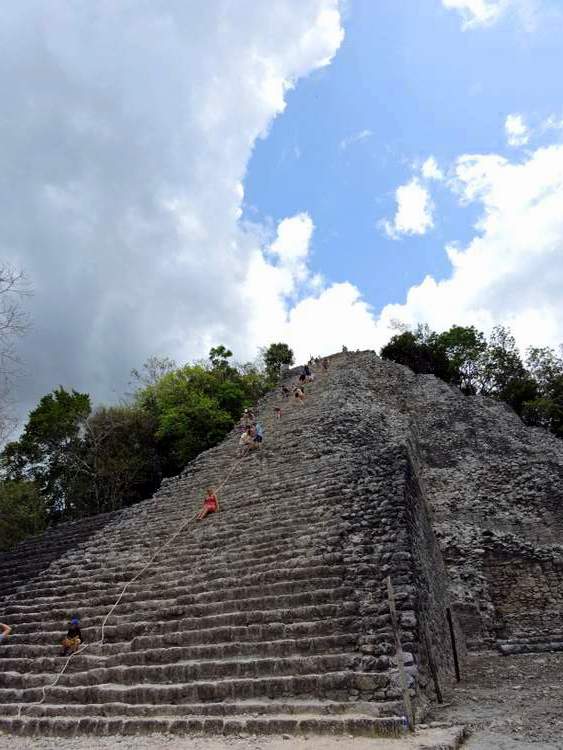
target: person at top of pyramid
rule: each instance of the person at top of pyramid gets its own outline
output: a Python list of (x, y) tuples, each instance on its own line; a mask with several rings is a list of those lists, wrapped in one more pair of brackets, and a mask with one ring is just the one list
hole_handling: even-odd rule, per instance
[(212, 488), (208, 488), (206, 497), (205, 497), (202, 509), (201, 509), (196, 518), (196, 520), (200, 521), (204, 519), (208, 514), (216, 512), (219, 510), (219, 503), (216, 494)]

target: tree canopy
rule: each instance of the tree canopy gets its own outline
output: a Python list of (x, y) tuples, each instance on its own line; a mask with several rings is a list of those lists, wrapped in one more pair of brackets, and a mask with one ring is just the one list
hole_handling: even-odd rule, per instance
[(263, 353), (264, 362), (268, 379), (272, 382), (276, 382), (280, 374), (280, 369), (282, 365), (286, 365), (291, 366), (294, 362), (294, 354), (287, 344), (279, 342), (270, 344)]
[[(90, 395), (59, 387), (45, 395), (31, 412), (20, 438), (6, 445), (2, 453), (3, 478), (0, 499), (7, 524), (0, 540), (4, 546), (28, 533), (35, 533), (49, 523), (122, 508), (151, 495), (159, 485), (162, 478), (177, 473), (202, 451), (219, 443), (239, 419), (245, 407), (253, 405), (269, 386), (267, 374), (255, 364), (232, 364), (232, 352), (222, 344), (210, 350), (208, 361), (179, 366), (168, 358), (152, 357), (138, 370), (132, 371), (134, 390), (127, 403), (117, 406), (100, 406), (92, 410)], [(8, 532), (15, 524), (21, 530), (20, 535)]]
[(563, 359), (551, 348), (530, 348), (524, 362), (512, 334), (508, 328), (501, 326), (494, 328), (488, 338), (474, 327), (454, 326), (441, 333), (432, 332), (427, 326), (419, 326), (413, 331), (404, 331), (394, 336), (381, 350), (381, 356), (407, 366), (417, 373), (433, 374), (449, 383), (457, 386), (466, 394), (483, 394), (503, 401), (511, 405), (527, 424), (544, 427), (563, 438)]

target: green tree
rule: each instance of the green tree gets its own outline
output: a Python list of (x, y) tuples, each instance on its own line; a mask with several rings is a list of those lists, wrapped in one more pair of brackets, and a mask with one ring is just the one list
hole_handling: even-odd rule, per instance
[(418, 374), (433, 374), (448, 381), (449, 373), (449, 361), (444, 351), (436, 344), (436, 335), (426, 326), (418, 326), (415, 331), (405, 331), (392, 337), (388, 343), (381, 350), (380, 354), (383, 358), (391, 360), (408, 367)]
[(472, 394), (476, 393), (478, 385), (480, 360), (487, 346), (485, 336), (473, 326), (465, 327), (454, 325), (450, 329), (439, 334), (432, 334), (430, 344), (435, 353), (439, 352), (448, 360), (446, 380), (451, 383), (455, 384), (465, 393)]
[[(105, 512), (128, 506), (151, 495), (160, 483), (160, 463), (157, 449), (156, 432), (157, 426), (153, 416), (135, 406), (98, 407), (86, 420), (84, 434), (85, 451), (75, 469), (87, 479), (88, 494), (83, 497), (81, 510), (85, 514)], [(80, 499), (76, 498), (74, 505), (80, 508)]]
[(47, 515), (45, 509), (45, 505), (36, 485), (32, 482), (22, 481), (2, 481), (0, 485), (0, 550), (8, 550), (24, 538), (42, 533), (45, 529), (47, 524)]
[(536, 382), (538, 386), (540, 396), (549, 398), (552, 392), (554, 385), (563, 374), (563, 357), (559, 355), (550, 347), (529, 347), (526, 353), (526, 366), (529, 372)]
[(135, 368), (131, 370), (131, 375), (133, 379), (132, 384), (142, 387), (143, 386), (154, 385), (162, 377), (166, 374), (173, 371), (177, 368), (176, 362), (172, 359), (167, 357), (160, 357), (155, 355), (148, 358), (144, 363), (140, 371)]
[(503, 326), (497, 326), (492, 330), (485, 349), (480, 356), (478, 374), (479, 392), (509, 403), (520, 415), (524, 403), (535, 398), (536, 392), (535, 382), (525, 368), (515, 340), (509, 329)]
[(291, 366), (294, 362), (294, 354), (291, 348), (285, 343), (277, 342), (279, 343), (273, 343), (264, 351), (263, 356), (267, 377), (271, 382), (275, 382), (279, 379), (281, 365), (286, 365)]
[(209, 359), (214, 369), (225, 370), (229, 368), (229, 360), (234, 354), (224, 346), (220, 345), (216, 347), (212, 347), (209, 353)]
[(145, 389), (138, 394), (138, 404), (154, 415), (157, 425), (156, 436), (164, 473), (168, 475), (176, 473), (201, 452), (219, 443), (235, 423), (234, 413), (242, 411), (243, 394), (237, 392), (234, 384), (226, 383), (218, 374), (199, 365), (186, 365), (164, 376), (156, 384)]
[(0, 262), (0, 439), (3, 443), (8, 437), (16, 425), (17, 421), (12, 411), (13, 405), (11, 394), (12, 387), (16, 378), (21, 375), (21, 362), (16, 345), (17, 340), (27, 332), (30, 324), (28, 316), (22, 306), (22, 300), (31, 293), (24, 274), (16, 269), (8, 263)]
[(62, 386), (42, 398), (39, 404), (30, 414), (22, 435), (19, 440), (7, 444), (3, 452), (3, 466), (8, 479), (34, 481), (46, 505), (47, 512), (52, 515), (74, 515), (76, 498), (86, 491), (83, 474), (76, 469), (80, 462), (86, 459), (84, 437), (85, 422), (91, 411), (90, 398), (88, 394), (65, 390)]
[(529, 424), (544, 427), (563, 439), (563, 358), (552, 349), (547, 347), (541, 348), (532, 347), (528, 349), (526, 362), (527, 368), (537, 387), (536, 393), (534, 398), (527, 399), (523, 406), (523, 418)]

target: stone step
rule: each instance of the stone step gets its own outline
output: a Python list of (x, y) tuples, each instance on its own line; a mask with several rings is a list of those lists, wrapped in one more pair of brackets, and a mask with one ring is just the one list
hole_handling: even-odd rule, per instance
[[(253, 679), (274, 676), (302, 675), (344, 671), (353, 663), (355, 656), (346, 652), (335, 654), (320, 654), (312, 656), (293, 656), (273, 658), (225, 658), (214, 660), (175, 662), (171, 664), (151, 664), (135, 666), (101, 667), (91, 668), (86, 671), (65, 671), (59, 678), (58, 685), (72, 688), (94, 685), (118, 684), (123, 685), (182, 683), (200, 682), (208, 680)], [(0, 688), (26, 689), (39, 687), (51, 683), (54, 673), (23, 673), (2, 671), (0, 675)], [(80, 661), (80, 667), (84, 670), (84, 663)]]
[[(47, 688), (47, 696), (50, 703), (63, 704), (115, 703), (138, 704), (145, 703), (158, 704), (162, 703), (209, 702), (258, 699), (262, 700), (295, 697), (325, 699), (344, 701), (348, 699), (351, 691), (356, 691), (360, 700), (377, 701), (400, 700), (400, 690), (394, 674), (361, 673), (349, 671), (339, 672), (324, 672), (320, 674), (281, 675), (254, 677), (233, 677), (229, 679), (198, 681), (170, 684), (152, 684), (140, 683), (128, 685), (112, 684), (66, 686), (60, 684)], [(39, 686), (32, 688), (0, 687), (0, 703), (33, 703), (42, 700), (42, 691)], [(53, 681), (55, 675), (44, 675), (48, 684)]]
[[(221, 599), (200, 604), (186, 605), (174, 601), (154, 602), (152, 607), (147, 605), (138, 608), (133, 604), (120, 606), (112, 617), (112, 624), (120, 624), (140, 620), (147, 622), (164, 619), (164, 617), (177, 619), (188, 615), (193, 618), (209, 618), (219, 615), (226, 615), (257, 610), (294, 609), (345, 601), (352, 597), (352, 590), (344, 586), (334, 589), (316, 589), (293, 594), (266, 596), (255, 598)], [(15, 635), (19, 636), (36, 632), (39, 622), (43, 630), (48, 631), (65, 630), (68, 624), (68, 615), (56, 619), (57, 612), (44, 617), (19, 623)], [(100, 625), (107, 613), (108, 607), (98, 607), (91, 610), (87, 607), (81, 609), (84, 635), (92, 633), (92, 629)]]
[[(246, 529), (237, 531), (229, 522), (228, 513), (223, 510), (211, 516), (203, 523), (186, 527), (185, 532), (176, 538), (173, 544), (167, 545), (167, 540), (181, 524), (181, 519), (174, 521), (158, 541), (154, 542), (155, 537), (148, 529), (140, 540), (125, 540), (121, 548), (115, 544), (108, 544), (108, 540), (91, 551), (84, 549), (73, 559), (68, 555), (65, 561), (65, 567), (72, 568), (87, 561), (90, 567), (98, 569), (106, 569), (113, 559), (119, 558), (122, 554), (131, 555), (145, 554), (148, 549), (153, 554), (158, 547), (162, 547), (162, 559), (189, 556), (199, 556), (217, 552), (221, 544), (226, 544), (230, 550), (266, 547), (273, 543), (281, 544), (289, 539), (295, 540), (301, 537), (314, 537), (314, 533), (326, 526), (327, 518), (322, 522), (311, 524), (294, 519), (291, 525), (280, 525), (279, 528), (263, 532), (254, 525), (249, 525)], [(336, 536), (336, 530), (328, 529), (325, 536)]]
[(563, 652), (563, 640), (544, 640), (546, 641), (522, 642), (511, 642), (497, 643), (497, 647), (501, 654), (506, 655), (514, 655), (532, 653)]
[[(192, 646), (170, 646), (110, 654), (93, 654), (89, 650), (74, 658), (70, 663), (66, 671), (74, 671), (117, 666), (137, 666), (145, 664), (165, 664), (177, 662), (209, 659), (209, 660), (256, 657), (284, 657), (297, 655), (326, 654), (348, 650), (355, 645), (357, 637), (354, 633), (296, 639), (281, 639), (270, 641), (233, 641), (225, 643), (215, 643)], [(62, 665), (61, 658), (57, 656), (37, 658), (27, 657), (11, 657), (10, 652), (2, 660), (2, 672), (29, 673), (59, 671)]]
[[(187, 647), (200, 645), (204, 646), (220, 643), (238, 642), (243, 643), (259, 641), (268, 643), (278, 640), (309, 639), (335, 635), (345, 632), (354, 633), (358, 619), (349, 616), (321, 620), (283, 623), (277, 622), (267, 622), (263, 624), (245, 625), (236, 627), (224, 626), (201, 629), (174, 631), (162, 634), (142, 635), (127, 641), (116, 640), (102, 645), (88, 642), (88, 654), (99, 655), (108, 655), (123, 654), (137, 650), (148, 650), (152, 648)], [(54, 639), (46, 645), (18, 643), (11, 640), (2, 647), (5, 658), (18, 658), (29, 659), (37, 657), (56, 657), (60, 651), (60, 646)]]
[[(189, 606), (224, 601), (228, 598), (245, 599), (256, 599), (259, 594), (270, 596), (281, 596), (319, 590), (336, 589), (342, 586), (340, 578), (302, 578), (264, 585), (216, 588), (209, 590), (202, 582), (199, 587), (186, 585), (176, 588), (171, 591), (158, 587), (159, 596), (150, 588), (135, 592), (126, 592), (119, 605), (119, 614), (140, 612), (147, 604), (149, 609), (170, 607)], [(105, 614), (115, 601), (116, 597), (114, 590), (109, 596), (88, 596), (88, 606), (83, 606), (84, 597), (69, 599), (54, 597), (43, 605), (13, 605), (5, 607), (2, 617), (6, 623), (21, 626), (27, 623), (35, 623), (49, 615), (49, 620), (65, 620), (70, 612), (79, 610), (83, 620)]]
[[(111, 570), (113, 563), (117, 563), (123, 556), (141, 558), (148, 554), (149, 558), (161, 546), (160, 561), (169, 561), (176, 559), (208, 557), (227, 550), (232, 553), (238, 550), (255, 550), (266, 549), (273, 544), (282, 545), (291, 539), (297, 544), (301, 538), (311, 538), (317, 530), (323, 528), (320, 522), (314, 526), (305, 526), (297, 522), (292, 526), (281, 526), (277, 529), (257, 534), (255, 527), (239, 533), (229, 527), (228, 520), (223, 519), (221, 527), (217, 523), (218, 514), (206, 520), (208, 531), (213, 524), (213, 536), (201, 532), (199, 527), (187, 527), (185, 535), (177, 538), (172, 545), (167, 545), (166, 540), (174, 533), (174, 527), (168, 530), (163, 539), (155, 542), (155, 536), (148, 536), (136, 545), (130, 539), (121, 549), (117, 546), (109, 547), (99, 546), (92, 555), (85, 549), (73, 559), (67, 556), (63, 572), (69, 575), (74, 575), (78, 567), (83, 568), (86, 563), (92, 572), (101, 572)], [(12, 581), (18, 576), (27, 577), (25, 566), (18, 566), (11, 577)], [(335, 536), (334, 532), (326, 536)]]
[[(289, 546), (281, 548), (275, 548), (257, 555), (241, 556), (235, 560), (218, 557), (210, 562), (203, 560), (199, 561), (187, 560), (182, 564), (178, 563), (169, 572), (179, 575), (184, 575), (188, 565), (191, 571), (198, 563), (210, 579), (223, 576), (228, 571), (235, 572), (246, 572), (250, 569), (254, 571), (264, 572), (278, 566), (282, 567), (301, 564), (301, 568), (308, 564), (326, 564), (332, 561), (342, 562), (342, 555), (317, 552), (307, 549), (293, 549)], [(134, 565), (123, 565), (118, 575), (109, 577), (107, 573), (97, 576), (92, 572), (92, 580), (107, 580), (123, 585), (131, 580), (146, 564), (150, 558), (148, 556)], [(82, 577), (82, 582), (87, 584), (91, 578), (77, 571), (71, 576), (63, 576), (42, 581), (42, 591), (57, 590), (58, 584), (67, 585), (78, 577)], [(146, 580), (151, 580), (149, 575)]]
[[(176, 596), (188, 590), (195, 594), (223, 589), (231, 590), (236, 587), (269, 586), (285, 582), (291, 583), (312, 578), (319, 580), (334, 578), (341, 580), (346, 571), (345, 566), (337, 565), (316, 564), (301, 568), (292, 567), (288, 568), (281, 567), (264, 571), (250, 572), (242, 576), (218, 576), (211, 579), (190, 575), (189, 584), (178, 586), (178, 574), (155, 574), (148, 571), (146, 576), (130, 585), (124, 595), (123, 601), (134, 601), (139, 597), (144, 597), (146, 592), (155, 589), (170, 596)], [(92, 601), (111, 603), (115, 600), (115, 586), (110, 583), (90, 585), (75, 582), (72, 587), (58, 587), (56, 596), (51, 591), (48, 596), (31, 596), (22, 593), (12, 599), (10, 604), (2, 610), (6, 613), (17, 613), (33, 607), (40, 608), (45, 607), (50, 608), (57, 603), (66, 608), (70, 606), (71, 601), (82, 602), (85, 594)], [(374, 573), (378, 569), (373, 565)]]
[[(308, 714), (319, 716), (328, 716), (358, 714), (366, 716), (396, 716), (402, 714), (402, 704), (399, 700), (378, 703), (357, 701), (349, 702), (302, 700), (270, 700), (266, 702), (246, 701), (210, 703), (162, 704), (130, 704), (116, 703), (94, 704), (68, 704), (62, 709), (61, 704), (23, 704), (22, 713), (23, 718), (36, 717), (60, 717), (63, 709), (65, 718), (76, 717), (110, 717), (114, 716), (145, 717), (222, 716), (273, 716), (281, 714), (296, 715)], [(6, 704), (3, 708), (3, 713), (6, 717), (18, 715), (21, 704)]]
[[(337, 604), (323, 604), (304, 606), (292, 609), (279, 609), (232, 612), (199, 617), (176, 618), (165, 621), (135, 621), (117, 624), (109, 624), (105, 630), (105, 638), (110, 643), (116, 640), (129, 640), (137, 636), (150, 633), (154, 634), (215, 628), (223, 626), (246, 626), (270, 623), (289, 623), (336, 618), (357, 614), (357, 604), (353, 602), (341, 602)], [(51, 631), (44, 630), (27, 633), (20, 633), (16, 630), (9, 640), (15, 644), (29, 643), (33, 645), (60, 642), (64, 633), (60, 627)], [(99, 634), (97, 628), (83, 627), (82, 631), (85, 643), (97, 640)]]
[(201, 715), (193, 716), (185, 715), (181, 718), (131, 718), (126, 715), (109, 718), (85, 717), (79, 719), (60, 717), (26, 718), (0, 718), (0, 729), (10, 735), (75, 737), (84, 734), (100, 736), (162, 734), (188, 735), (199, 734), (235, 736), (242, 735), (337, 735), (379, 737), (399, 737), (403, 730), (401, 717), (374, 717), (358, 715), (338, 716), (277, 714), (273, 716), (262, 715), (256, 718), (243, 717), (231, 718)]

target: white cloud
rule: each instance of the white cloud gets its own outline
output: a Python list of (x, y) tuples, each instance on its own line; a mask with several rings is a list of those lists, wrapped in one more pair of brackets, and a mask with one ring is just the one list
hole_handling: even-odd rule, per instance
[(556, 9), (548, 8), (545, 0), (441, 0), (445, 8), (458, 11), (463, 19), (463, 29), (470, 29), (481, 26), (490, 26), (511, 13), (517, 18), (521, 27), (527, 31), (533, 31), (537, 26), (539, 17), (544, 13), (554, 17), (560, 15)]
[(425, 160), (421, 168), (421, 173), (424, 178), (428, 180), (432, 180), (441, 181), (444, 179), (444, 175), (439, 166), (435, 158), (431, 156)]
[(396, 191), (396, 198), (397, 208), (395, 216), (392, 221), (386, 220), (380, 221), (380, 226), (390, 238), (396, 239), (403, 235), (423, 235), (434, 226), (433, 217), (433, 205), (428, 191), (418, 178), (414, 177), (407, 183), (399, 187)]
[(524, 120), (523, 116), (519, 114), (509, 114), (506, 119), (505, 124), (505, 129), (508, 145), (514, 147), (518, 147), (527, 144), (530, 138), (531, 133)]
[(554, 131), (559, 131), (563, 130), (563, 118), (555, 115), (551, 115), (541, 124), (540, 128), (542, 132)]
[[(562, 336), (561, 279), (563, 147), (542, 148), (516, 164), (497, 156), (465, 155), (453, 165), (454, 185), (461, 202), (480, 204), (482, 215), (473, 240), (464, 247), (449, 249), (453, 273), (442, 282), (429, 277), (409, 291), (404, 305), (387, 305), (378, 317), (350, 283), (326, 283), (313, 267), (311, 252), (315, 227), (306, 211), (279, 222), (274, 239), (264, 227), (241, 226), (242, 184), (253, 146), (285, 107), (285, 95), (300, 77), (329, 62), (343, 40), (336, 0), (288, 0), (193, 3), (170, 0), (164, 12), (159, 4), (65, 4), (46, 5), (39, 0), (24, 0), (5, 9), (0, 61), (1, 202), (0, 231), (2, 256), (24, 265), (36, 290), (31, 302), (35, 325), (23, 352), (31, 374), (21, 390), (28, 406), (59, 383), (90, 391), (98, 399), (121, 394), (129, 369), (154, 352), (184, 359), (204, 355), (213, 344), (224, 343), (244, 357), (276, 338), (290, 342), (300, 360), (312, 353), (328, 353), (342, 346), (377, 348), (388, 338), (391, 320), (426, 321), (438, 328), (463, 321), (484, 326), (511, 321), (522, 341), (554, 343)], [(392, 236), (423, 234), (433, 226), (433, 206), (424, 180), (438, 180), (443, 173), (434, 160), (428, 158), (417, 177), (397, 189), (397, 215), (384, 226)]]
[(430, 276), (408, 290), (404, 303), (386, 305), (377, 315), (364, 301), (359, 290), (350, 284), (334, 284), (315, 294), (307, 294), (295, 305), (282, 304), (277, 331), (295, 347), (301, 358), (317, 352), (326, 353), (337, 350), (345, 343), (352, 348), (380, 348), (394, 332), (394, 323), (398, 320), (412, 325), (423, 321), (440, 331), (454, 324), (475, 325), (486, 332), (498, 324), (510, 326), (522, 348), (532, 344), (557, 347), (563, 339), (563, 146), (557, 144), (537, 149), (520, 161), (512, 161), (499, 155), (462, 155), (451, 167), (452, 178), (446, 183), (463, 206), (476, 205), (481, 209), (473, 238), (464, 246), (451, 242), (446, 248), (452, 271), (446, 279), (437, 280)]
[(497, 21), (510, 6), (513, 0), (441, 0), (445, 8), (457, 10), (461, 14), (464, 21), (464, 27), (469, 28), (479, 25), (488, 25)]
[[(106, 399), (124, 392), (129, 370), (155, 352), (183, 359), (204, 355), (212, 344), (226, 343), (241, 356), (254, 356), (256, 344), (268, 343), (268, 331), (259, 339), (249, 333), (268, 300), (246, 294), (262, 239), (239, 225), (243, 198), (242, 183), (256, 138), (265, 137), (275, 117), (285, 110), (285, 93), (303, 76), (330, 62), (344, 37), (336, 0), (274, 0), (266, 4), (250, 0), (189, 3), (179, 0), (163, 3), (45, 3), (40, 0), (24, 0), (3, 9), (0, 53), (0, 138), (1, 255), (25, 267), (36, 291), (29, 304), (35, 323), (21, 350), (30, 372), (19, 393), (26, 407), (59, 383), (91, 392), (94, 397)], [(308, 280), (302, 263), (313, 223), (305, 215), (283, 226), (267, 260), (282, 299)], [(319, 288), (319, 279), (312, 276), (309, 286)]]
[(456, 161), (452, 186), (463, 204), (479, 204), (482, 210), (473, 239), (463, 248), (450, 244), (447, 250), (452, 266), (450, 278), (439, 281), (427, 276), (422, 283), (410, 289), (404, 304), (385, 306), (379, 320), (379, 328), (384, 331), (393, 317), (409, 323), (426, 322), (440, 330), (454, 323), (473, 324), (487, 330), (498, 323), (511, 326), (521, 346), (536, 344), (557, 346), (563, 339), (563, 261), (563, 145), (553, 145), (538, 149), (521, 162), (512, 162), (498, 155), (464, 155)]
[(340, 141), (339, 146), (340, 150), (346, 150), (352, 145), (367, 139), (373, 136), (373, 132), (368, 129), (364, 129), (364, 130), (344, 138)]

